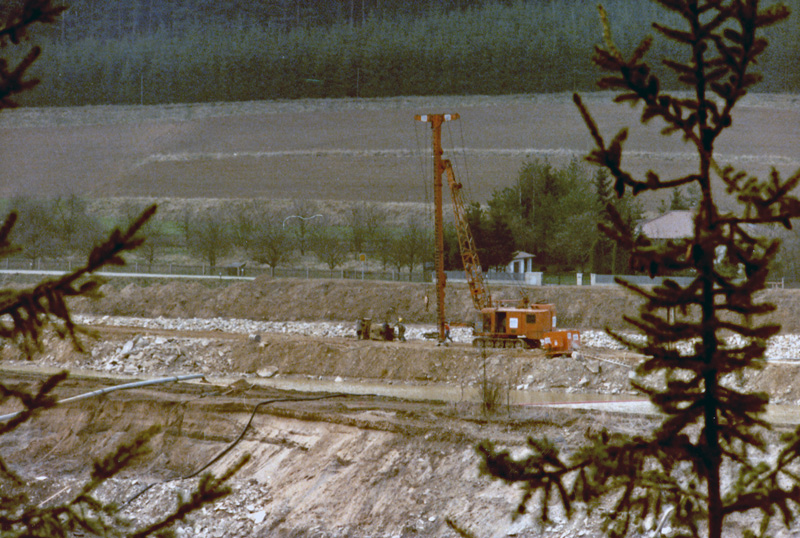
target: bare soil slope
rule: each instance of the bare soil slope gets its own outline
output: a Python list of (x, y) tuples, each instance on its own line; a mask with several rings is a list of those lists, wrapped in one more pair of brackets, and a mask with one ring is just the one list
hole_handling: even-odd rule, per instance
[[(106, 297), (96, 301), (81, 299), (73, 303), (75, 312), (109, 315), (152, 317), (216, 317), (261, 320), (335, 320), (355, 323), (358, 318), (367, 317), (375, 322), (394, 321), (401, 316), (409, 323), (432, 323), (436, 321), (435, 290), (432, 284), (346, 280), (300, 279), (259, 277), (255, 280), (220, 286), (207, 286), (199, 283), (175, 281), (169, 283), (143, 284), (128, 284), (118, 291), (111, 283), (102, 287)], [(583, 329), (630, 329), (623, 319), (624, 315), (635, 316), (641, 304), (637, 297), (617, 286), (551, 286), (518, 288), (494, 286), (493, 292), (495, 299), (519, 299), (521, 290), (525, 292), (532, 302), (556, 304), (559, 326)], [(785, 289), (763, 291), (763, 300), (776, 304), (777, 310), (766, 319), (781, 324), (785, 333), (800, 333), (800, 290)], [(449, 284), (446, 296), (446, 311), (450, 322), (457, 324), (472, 324), (476, 316), (467, 285)], [(429, 298), (427, 310), (424, 302), (426, 294)]]
[[(459, 112), (461, 119), (446, 126), (444, 143), (474, 200), (483, 200), (495, 189), (513, 184), (524, 161), (537, 156), (559, 162), (585, 155), (592, 142), (568, 94), (551, 95), (319, 100), (142, 107), (88, 107), (69, 109), (23, 109), (2, 114), (0, 196), (51, 193), (86, 193), (94, 197), (133, 196), (193, 198), (306, 198), (336, 200), (369, 200), (389, 202), (428, 202), (427, 192), (430, 128), (413, 120), (415, 114), (430, 112)], [(752, 95), (737, 110), (734, 127), (716, 146), (722, 163), (735, 162), (760, 175), (774, 165), (787, 171), (796, 167), (800, 136), (800, 104), (792, 96)], [(589, 94), (585, 99), (607, 137), (623, 126), (631, 126), (626, 161), (639, 174), (651, 167), (666, 174), (690, 171), (692, 154), (678, 139), (661, 137), (658, 125), (638, 126), (637, 110), (613, 104), (608, 94)]]
[[(37, 480), (41, 500), (54, 499), (76, 489), (80, 478), (87, 475), (90, 459), (107, 453), (114, 445), (154, 423), (161, 425), (150, 456), (143, 458), (131, 472), (111, 482), (101, 495), (121, 504), (154, 485), (124, 509), (135, 522), (147, 521), (168, 506), (176, 492), (188, 490), (193, 480), (183, 479), (236, 442), (235, 448), (211, 468), (217, 471), (243, 453), (252, 453), (253, 459), (233, 482), (233, 495), (179, 525), (178, 536), (206, 538), (266, 536), (377, 537), (413, 536), (454, 537), (444, 518), (451, 518), (480, 536), (602, 537), (598, 517), (581, 514), (569, 522), (556, 510), (554, 523), (543, 528), (530, 518), (510, 519), (519, 491), (479, 476), (475, 443), (489, 437), (516, 451), (524, 450), (527, 435), (547, 435), (565, 449), (577, 447), (585, 433), (607, 428), (638, 433), (652, 428), (652, 418), (561, 410), (536, 406), (499, 406), (498, 412), (485, 416), (475, 404), (401, 401), (368, 396), (345, 396), (312, 402), (303, 401), (312, 394), (280, 393), (259, 386), (260, 371), (283, 378), (333, 381), (341, 376), (340, 387), (366, 382), (428, 388), (481, 386), (484, 371), (492, 384), (501, 387), (496, 404), (518, 387), (586, 399), (598, 393), (631, 396), (628, 376), (638, 357), (586, 349), (587, 358), (548, 358), (538, 351), (490, 350), (486, 357), (467, 344), (440, 347), (428, 342), (391, 343), (267, 334), (258, 339), (212, 331), (196, 333), (101, 327), (97, 336), (86, 338), (86, 353), (75, 352), (68, 343), (48, 339), (33, 364), (81, 372), (117, 361), (118, 368), (152, 376), (193, 372), (239, 380), (232, 384), (135, 390), (71, 404), (42, 417), (0, 439), (0, 448), (12, 464)], [(79, 302), (74, 311), (121, 315), (274, 319), (353, 319), (401, 314), (411, 322), (429, 321), (422, 299), (430, 285), (341, 281), (260, 280), (215, 288), (180, 282), (147, 286), (105, 287), (106, 297), (97, 303)], [(560, 304), (563, 319), (578, 327), (619, 326), (620, 315), (636, 311), (636, 301), (616, 287), (548, 287), (531, 290), (534, 299)], [(742, 381), (749, 389), (769, 391), (777, 403), (793, 403), (800, 399), (799, 367), (773, 364)], [(121, 382), (118, 378), (82, 379), (79, 374), (58, 390), (61, 398)], [(769, 291), (793, 331), (800, 297), (793, 291)], [(467, 289), (450, 287), (448, 309), (465, 319), (472, 313)], [(39, 378), (4, 370), (4, 381), (35, 383)], [(3, 362), (21, 357), (7, 346), (2, 351)], [(735, 521), (725, 532), (740, 536), (743, 530)], [(281, 401), (255, 408), (268, 399)], [(516, 289), (501, 290), (513, 298)], [(162, 344), (144, 346), (154, 338)]]

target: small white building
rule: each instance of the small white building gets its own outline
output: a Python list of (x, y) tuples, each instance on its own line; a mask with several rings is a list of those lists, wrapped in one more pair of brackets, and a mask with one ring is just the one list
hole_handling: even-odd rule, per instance
[(521, 251), (515, 252), (513, 258), (506, 268), (506, 272), (520, 274), (533, 272), (533, 260), (536, 255)]

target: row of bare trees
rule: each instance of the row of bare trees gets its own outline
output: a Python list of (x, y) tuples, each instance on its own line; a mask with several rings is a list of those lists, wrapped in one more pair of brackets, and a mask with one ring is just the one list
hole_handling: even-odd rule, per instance
[(186, 216), (180, 223), (186, 249), (195, 257), (214, 267), (220, 258), (234, 254), (268, 266), (272, 269), (290, 264), (309, 255), (332, 271), (342, 266), (354, 256), (367, 255), (371, 261), (378, 261), (383, 269), (392, 268), (398, 271), (408, 270), (409, 278), (432, 257), (433, 236), (430, 227), (411, 217), (402, 225), (389, 225), (387, 213), (377, 205), (364, 202), (352, 206), (343, 218), (337, 219), (312, 202), (300, 201), (286, 211), (266, 210), (255, 202), (242, 205), (230, 217), (217, 210)]
[[(213, 267), (232, 260), (239, 262), (251, 261), (274, 268), (309, 263), (324, 266), (332, 272), (364, 254), (370, 267), (409, 273), (409, 278), (433, 261), (433, 230), (425, 219), (409, 217), (399, 222), (391, 217), (386, 208), (370, 202), (359, 202), (336, 214), (314, 201), (299, 200), (279, 210), (259, 200), (224, 208), (202, 209), (189, 207), (151, 219), (146, 225), (147, 240), (134, 255), (149, 266), (159, 263), (189, 260)], [(17, 231), (18, 243), (23, 247), (20, 254), (35, 265), (38, 260), (75, 260), (83, 256), (114, 226), (126, 225), (140, 215), (145, 205), (131, 202), (117, 209), (116, 213), (93, 211), (85, 199), (74, 196), (45, 198), (14, 197), (9, 201), (7, 209), (20, 215), (26, 225)], [(471, 225), (484, 261), (493, 267), (503, 267), (511, 251), (531, 248), (517, 241), (539, 227), (528, 224), (523, 230), (502, 231), (473, 218)], [(800, 281), (800, 236), (793, 231), (775, 232), (785, 246), (770, 268), (772, 280)], [(495, 193), (486, 212), (512, 222), (521, 215), (519, 208), (507, 207), (502, 203), (505, 198), (517, 200), (516, 196), (506, 196), (508, 189)], [(564, 269), (582, 270), (570, 256), (576, 249), (591, 250), (579, 241), (557, 242)], [(461, 266), (453, 230), (446, 230), (445, 243), (446, 266), (458, 271)], [(624, 260), (615, 267), (590, 267), (595, 272), (624, 272), (630, 269)], [(573, 230), (577, 224), (552, 217), (547, 225)], [(501, 259), (488, 254), (497, 244), (506, 255)], [(588, 236), (597, 224), (592, 222), (589, 230), (581, 233)], [(571, 211), (569, 221), (576, 221), (576, 211)]]
[[(312, 259), (332, 271), (363, 254), (372, 262), (399, 272), (407, 270), (410, 276), (432, 258), (432, 229), (418, 219), (410, 218), (403, 224), (390, 223), (387, 212), (376, 204), (361, 202), (350, 207), (344, 215), (335, 216), (312, 201), (296, 201), (284, 210), (271, 209), (257, 200), (229, 208), (200, 209), (188, 207), (175, 215), (151, 219), (146, 225), (147, 240), (136, 253), (149, 266), (167, 258), (190, 258), (216, 268), (224, 259), (249, 260), (274, 268)], [(86, 201), (76, 196), (47, 199), (20, 197), (10, 200), (10, 208), (24, 218), (26, 225), (19, 237), (25, 257), (33, 263), (41, 259), (62, 259), (82, 256), (102, 237), (108, 224), (117, 225), (129, 222), (141, 213), (142, 205), (132, 202), (121, 207), (113, 217), (93, 215)]]

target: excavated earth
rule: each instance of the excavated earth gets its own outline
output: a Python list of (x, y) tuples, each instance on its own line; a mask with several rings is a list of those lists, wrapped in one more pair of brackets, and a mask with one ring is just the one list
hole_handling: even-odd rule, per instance
[[(211, 462), (210, 471), (218, 473), (247, 453), (253, 457), (231, 482), (232, 494), (177, 525), (177, 536), (223, 537), (234, 536), (456, 536), (447, 519), (478, 536), (601, 536), (599, 515), (580, 512), (570, 520), (556, 509), (554, 521), (544, 525), (528, 516), (511, 519), (520, 491), (481, 475), (474, 445), (488, 438), (523, 454), (527, 436), (548, 436), (566, 451), (579, 446), (586, 434), (603, 428), (639, 433), (655, 424), (652, 415), (557, 408), (543, 403), (610, 398), (637, 399), (628, 382), (640, 357), (615, 347), (597, 330), (605, 326), (622, 329), (621, 315), (637, 313), (637, 300), (616, 287), (550, 287), (529, 289), (533, 298), (558, 304), (562, 323), (583, 330), (584, 348), (573, 356), (549, 357), (537, 351), (474, 349), (469, 342), (472, 311), (467, 288), (450, 286), (447, 303), (456, 343), (440, 347), (424, 335), (433, 330), (434, 313), (425, 310), (424, 296), (433, 292), (429, 284), (263, 279), (215, 286), (187, 282), (106, 284), (102, 300), (73, 302), (74, 319), (90, 332), (81, 336), (82, 351), (50, 334), (41, 351), (28, 358), (10, 346), (1, 349), (5, 382), (35, 386), (47, 375), (66, 368), (73, 373), (56, 391), (63, 398), (135, 380), (202, 373), (203, 379), (118, 391), (60, 406), (0, 438), (3, 457), (26, 475), (40, 503), (54, 503), (78, 488), (93, 461), (126, 439), (156, 424), (160, 428), (151, 442), (152, 453), (104, 486), (99, 496), (123, 504), (122, 513), (137, 526), (167, 511), (178, 492), (187, 492), (197, 479), (191, 475)], [(797, 365), (790, 360), (773, 364), (740, 382), (750, 389), (769, 391), (776, 403), (793, 405), (800, 400)], [(355, 320), (360, 317), (392, 321), (400, 315), (408, 325), (408, 342), (356, 341)], [(800, 332), (794, 312), (800, 303), (794, 290), (769, 291), (787, 335)], [(658, 522), (649, 521), (633, 535), (651, 537)], [(779, 348), (778, 355), (800, 357), (800, 345)], [(740, 534), (742, 521), (730, 525), (729, 533)], [(495, 291), (513, 298), (516, 289)]]
[[(4, 384), (34, 387), (49, 375), (67, 368), (72, 374), (55, 392), (63, 398), (135, 380), (197, 373), (202, 379), (116, 391), (57, 407), (0, 437), (1, 456), (28, 479), (33, 498), (43, 505), (60, 502), (81, 486), (94, 460), (137, 433), (157, 425), (151, 453), (105, 485), (99, 496), (117, 502), (136, 528), (169, 509), (177, 493), (189, 491), (200, 468), (218, 473), (247, 453), (253, 457), (231, 482), (232, 494), (177, 525), (180, 537), (454, 537), (448, 519), (478, 537), (533, 536), (602, 536), (599, 517), (580, 512), (568, 521), (557, 508), (546, 526), (526, 516), (511, 520), (521, 492), (480, 474), (475, 444), (490, 438), (522, 455), (528, 436), (549, 436), (565, 451), (578, 447), (586, 434), (603, 428), (640, 433), (654, 425), (654, 417), (615, 409), (585, 410), (558, 408), (545, 402), (637, 398), (630, 388), (631, 371), (640, 359), (602, 339), (603, 328), (626, 330), (622, 316), (638, 312), (638, 300), (616, 287), (549, 287), (529, 289), (530, 300), (557, 304), (560, 326), (582, 329), (584, 347), (575, 356), (551, 358), (537, 352), (473, 349), (468, 342), (473, 310), (467, 289), (450, 284), (446, 306), (456, 342), (445, 347), (423, 337), (434, 329), (435, 313), (424, 306), (435, 290), (423, 284), (263, 278), (237, 284), (134, 281), (107, 284), (101, 300), (70, 303), (79, 324), (93, 332), (81, 336), (82, 352), (50, 335), (30, 358), (11, 346), (0, 347)], [(325, 100), (169, 106), (18, 109), (0, 116), (0, 192), (3, 196), (88, 193), (98, 207), (121, 206), (144, 197), (160, 201), (159, 215), (176, 222), (189, 206), (198, 212), (231, 200), (270, 199), (284, 211), (297, 198), (326, 201), (326, 209), (345, 214), (349, 203), (367, 200), (389, 203), (393, 222), (404, 222), (429, 201), (428, 130), (412, 117), (433, 111), (458, 112), (462, 118), (446, 136), (459, 173), (464, 169), (471, 200), (487, 200), (495, 189), (513, 185), (524, 163), (536, 157), (558, 165), (586, 155), (592, 140), (568, 94), (545, 96), (462, 97)], [(746, 166), (748, 173), (764, 175), (774, 167), (786, 175), (797, 169), (799, 99), (795, 96), (752, 95), (739, 106), (732, 130), (716, 145), (720, 163)], [(692, 172), (693, 154), (683, 142), (660, 136), (662, 125), (637, 126), (639, 110), (613, 105), (609, 94), (583, 96), (604, 134), (632, 125), (624, 161), (638, 175), (652, 168), (664, 177)], [(769, 393), (796, 423), (800, 389), (795, 381), (800, 348), (800, 291), (775, 289), (763, 297), (778, 306), (769, 320), (781, 323), (785, 334), (770, 349), (777, 362), (734, 382)], [(403, 317), (408, 327), (409, 342), (356, 341), (355, 322), (365, 316), (377, 324)], [(731, 522), (725, 536), (741, 536), (752, 521)], [(632, 535), (652, 537), (659, 522), (648, 520)], [(517, 289), (494, 290), (497, 298), (518, 299)], [(799, 532), (776, 529), (775, 536), (800, 536)], [(672, 534), (668, 520), (660, 528), (663, 535)], [(0, 412), (16, 410), (9, 402)]]

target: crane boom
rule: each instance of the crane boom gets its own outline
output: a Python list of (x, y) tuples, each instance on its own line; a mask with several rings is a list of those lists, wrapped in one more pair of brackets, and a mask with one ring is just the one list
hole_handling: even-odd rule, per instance
[(492, 306), (492, 300), (479, 260), (476, 246), (467, 219), (463, 199), (461, 195), (462, 184), (456, 180), (452, 166), (449, 160), (444, 160), (443, 164), (450, 189), (456, 230), (458, 236), (459, 248), (474, 307), (479, 311), (484, 308)]
[(442, 174), (446, 174), (451, 195), (460, 252), (473, 303), (480, 317), (473, 330), (473, 346), (502, 347), (544, 348), (547, 353), (553, 355), (569, 353), (580, 344), (580, 333), (575, 330), (556, 330), (556, 310), (553, 304), (531, 304), (525, 296), (518, 306), (505, 306), (502, 301), (495, 304), (492, 299), (478, 257), (476, 245), (469, 224), (461, 193), (462, 185), (456, 178), (450, 161), (442, 158), (441, 123), (459, 118), (458, 114), (427, 114), (414, 116), (417, 121), (430, 122), (433, 133), (435, 230), (436, 237), (437, 305), (440, 345), (445, 339), (444, 303), (445, 283), (443, 252), (443, 236), (442, 193), (443, 187)]

